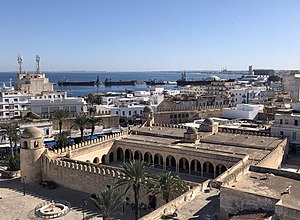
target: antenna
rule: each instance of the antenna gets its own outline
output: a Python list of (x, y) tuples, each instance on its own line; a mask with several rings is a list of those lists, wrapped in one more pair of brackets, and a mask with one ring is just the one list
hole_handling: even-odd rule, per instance
[(17, 57), (17, 61), (19, 68), (19, 72), (21, 75), (22, 71), (22, 68), (23, 58), (22, 54), (18, 54)]
[(39, 66), (40, 60), (40, 56), (38, 55), (36, 55), (36, 66), (37, 68), (36, 73), (39, 74), (40, 72), (40, 64)]

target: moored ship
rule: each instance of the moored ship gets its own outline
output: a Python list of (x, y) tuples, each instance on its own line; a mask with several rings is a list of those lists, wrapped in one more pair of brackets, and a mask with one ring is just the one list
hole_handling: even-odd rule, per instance
[(110, 79), (106, 79), (104, 82), (104, 85), (107, 86), (128, 86), (126, 85), (135, 86), (137, 84), (137, 80), (123, 81), (119, 80), (121, 81), (111, 81)]

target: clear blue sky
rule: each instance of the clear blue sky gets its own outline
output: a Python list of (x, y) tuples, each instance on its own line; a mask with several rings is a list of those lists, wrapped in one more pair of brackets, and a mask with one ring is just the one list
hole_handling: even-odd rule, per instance
[(8, 71), (17, 70), (16, 55), (21, 52), (24, 57), (24, 69), (31, 70), (35, 68), (34, 57), (38, 53), (41, 57), (41, 70), (106, 70), (110, 71), (133, 70), (178, 70), (201, 69), (219, 70), (224, 67), (230, 70), (235, 69), (247, 69), (250, 64), (257, 68), (292, 69), (300, 69), (300, 0), (180, 0), (87, 0), (50, 0), (46, 1), (34, 0), (2, 0), (0, 4), (0, 71)]

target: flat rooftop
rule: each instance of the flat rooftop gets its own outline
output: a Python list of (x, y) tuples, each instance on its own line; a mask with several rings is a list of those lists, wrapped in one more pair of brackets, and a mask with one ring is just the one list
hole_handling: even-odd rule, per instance
[[(266, 197), (278, 199), (278, 200), (282, 199), (282, 205), (293, 208), (299, 209), (300, 205), (300, 181), (281, 176), (276, 175), (272, 174), (260, 173), (250, 171), (236, 182), (230, 186), (226, 186), (223, 188), (229, 188), (244, 192)], [(291, 186), (290, 194), (285, 194), (287, 186)]]

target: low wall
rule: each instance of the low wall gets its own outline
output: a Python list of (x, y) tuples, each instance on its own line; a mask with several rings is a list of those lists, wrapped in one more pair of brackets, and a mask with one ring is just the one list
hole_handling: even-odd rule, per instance
[(162, 216), (165, 214), (171, 214), (175, 212), (175, 210), (187, 201), (191, 201), (192, 200), (198, 195), (202, 193), (203, 193), (203, 188), (204, 190), (207, 186), (209, 182), (209, 180), (207, 180), (200, 185), (190, 190), (173, 200), (157, 209), (156, 210), (141, 218), (139, 219), (142, 220), (150, 220), (161, 219), (161, 215)]
[(252, 210), (256, 211), (260, 209), (262, 209), (265, 211), (270, 212), (274, 212), (275, 210), (275, 204), (280, 200), (270, 197), (257, 195), (232, 188), (232, 189), (225, 187), (221, 187), (220, 196), (220, 212), (219, 219), (224, 220), (228, 220), (228, 214), (236, 214), (241, 211), (246, 210)]
[(270, 168), (268, 167), (263, 167), (259, 166), (251, 165), (249, 169), (250, 171), (260, 173), (271, 173), (277, 176), (280, 176), (296, 180), (300, 181), (300, 173), (291, 172), (283, 170)]
[(299, 220), (300, 212), (300, 207), (296, 208), (289, 207), (285, 206), (282, 205), (282, 201), (281, 200), (276, 204), (275, 208), (275, 212), (277, 216), (278, 216), (280, 220)]
[(287, 139), (284, 139), (280, 144), (280, 145), (275, 148), (273, 148), (271, 152), (264, 157), (257, 165), (265, 167), (275, 168), (276, 169), (280, 167), (282, 162), (282, 160), (286, 157), (284, 157), (287, 152), (286, 153), (287, 145)]
[[(91, 194), (97, 193), (105, 189), (109, 186), (113, 186), (122, 176), (120, 168), (118, 168), (102, 165), (92, 165), (94, 164), (85, 165), (81, 163), (70, 162), (58, 160), (52, 160), (47, 156), (43, 154), (42, 161), (42, 180), (53, 181), (62, 186)], [(146, 189), (142, 188), (140, 194), (140, 201), (146, 204), (149, 203), (148, 199), (148, 195)], [(130, 204), (134, 201), (134, 197), (133, 190), (130, 188), (126, 195), (129, 199)], [(118, 187), (117, 190), (120, 194), (124, 194), (126, 186), (122, 187)], [(158, 201), (157, 205), (161, 205), (161, 202)]]
[(229, 169), (212, 181), (211, 180), (212, 187), (217, 188), (219, 189), (222, 184), (224, 186), (229, 185), (234, 182), (242, 175), (246, 172), (247, 172), (250, 166), (251, 162), (250, 160), (249, 162), (249, 155), (247, 155), (240, 161), (234, 165)]

